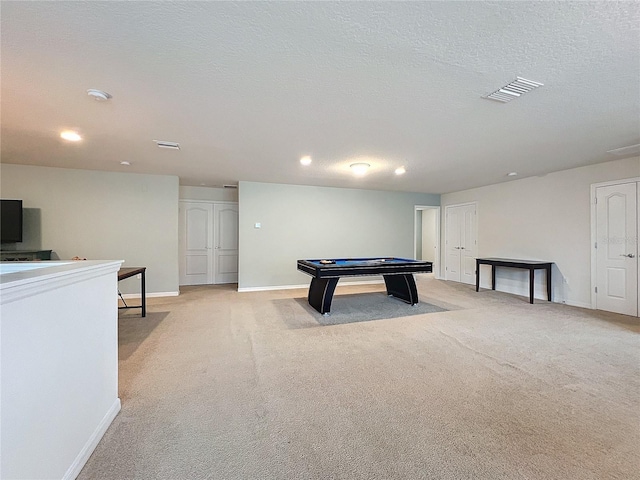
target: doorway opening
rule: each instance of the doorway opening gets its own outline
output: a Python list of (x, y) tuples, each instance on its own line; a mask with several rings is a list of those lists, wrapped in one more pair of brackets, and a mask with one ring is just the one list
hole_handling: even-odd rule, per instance
[(440, 278), (440, 206), (414, 206), (414, 259), (433, 262), (433, 271), (435, 278)]

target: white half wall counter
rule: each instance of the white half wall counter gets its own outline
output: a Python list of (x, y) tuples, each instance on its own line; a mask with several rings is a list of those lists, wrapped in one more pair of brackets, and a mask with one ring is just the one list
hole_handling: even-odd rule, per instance
[(0, 478), (23, 479), (72, 479), (77, 476), (120, 409), (118, 394), (117, 295), (117, 272), (123, 261), (93, 261), (55, 262), (0, 263)]

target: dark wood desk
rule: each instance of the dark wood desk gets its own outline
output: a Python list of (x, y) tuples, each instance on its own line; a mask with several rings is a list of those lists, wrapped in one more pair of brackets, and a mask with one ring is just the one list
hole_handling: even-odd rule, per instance
[(530, 303), (534, 304), (534, 272), (537, 268), (546, 270), (546, 280), (548, 301), (552, 300), (551, 266), (553, 265), (553, 262), (520, 260), (501, 258), (476, 258), (476, 291), (479, 292), (480, 274), (480, 265), (484, 264), (491, 265), (492, 279), (492, 290), (495, 290), (495, 267), (501, 267), (529, 269), (529, 289)]
[(120, 268), (118, 272), (118, 281), (128, 278), (132, 277), (139, 274), (141, 275), (141, 306), (128, 306), (120, 294), (120, 292), (118, 292), (122, 301), (125, 305), (117, 307), (120, 309), (141, 308), (142, 311), (141, 316), (146, 318), (146, 300), (145, 279), (145, 275), (146, 267), (129, 267), (125, 268)]
[(28, 261), (47, 260), (51, 260), (51, 256), (52, 250), (0, 250), (0, 261)]

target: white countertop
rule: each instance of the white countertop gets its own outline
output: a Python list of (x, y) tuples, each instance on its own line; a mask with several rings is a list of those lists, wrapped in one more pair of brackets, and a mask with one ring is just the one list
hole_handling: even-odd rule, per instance
[(38, 286), (50, 281), (63, 280), (72, 277), (87, 275), (94, 275), (102, 273), (116, 272), (124, 261), (118, 260), (66, 261), (9, 262), (0, 262), (0, 285), (1, 303), (8, 301), (14, 291), (26, 287), (34, 293)]

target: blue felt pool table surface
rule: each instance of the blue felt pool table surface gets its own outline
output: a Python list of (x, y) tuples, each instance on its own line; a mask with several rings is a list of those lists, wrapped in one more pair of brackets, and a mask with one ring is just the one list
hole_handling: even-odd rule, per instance
[[(369, 258), (358, 258), (336, 259), (328, 259), (306, 260), (318, 266), (332, 265), (333, 266), (352, 266), (359, 265), (382, 264), (418, 263), (418, 260), (409, 259), (393, 257), (373, 257)], [(323, 260), (331, 261), (333, 263), (323, 263)]]

